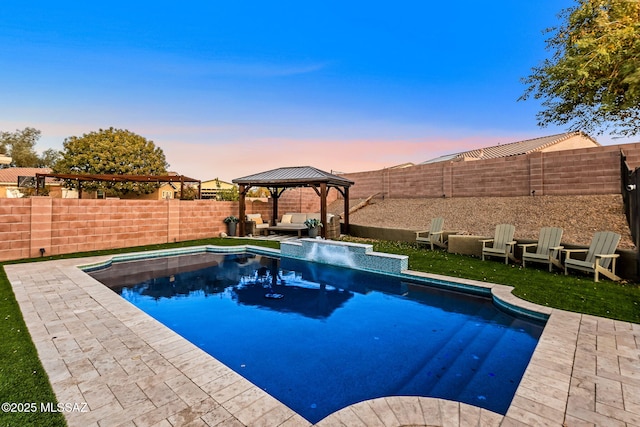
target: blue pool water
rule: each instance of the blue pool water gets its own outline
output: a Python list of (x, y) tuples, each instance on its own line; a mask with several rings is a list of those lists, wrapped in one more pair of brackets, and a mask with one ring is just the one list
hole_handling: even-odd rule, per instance
[(418, 281), (293, 260), (245, 253), (228, 255), (208, 253), (122, 263), (90, 273), (126, 299), (275, 397), (313, 423), (348, 405), (376, 397), (408, 395), (435, 397), (464, 402), (504, 414), (508, 408), (542, 331), (542, 323), (515, 317), (498, 309), (489, 298), (459, 293), (424, 285)]

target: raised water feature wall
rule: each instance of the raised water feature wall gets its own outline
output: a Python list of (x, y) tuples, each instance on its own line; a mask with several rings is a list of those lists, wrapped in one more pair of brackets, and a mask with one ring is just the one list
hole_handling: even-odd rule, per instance
[(360, 270), (380, 272), (390, 274), (398, 274), (408, 269), (408, 256), (374, 252), (372, 245), (347, 242), (331, 241), (305, 238), (294, 241), (281, 243), (281, 256), (327, 264), (342, 266)]

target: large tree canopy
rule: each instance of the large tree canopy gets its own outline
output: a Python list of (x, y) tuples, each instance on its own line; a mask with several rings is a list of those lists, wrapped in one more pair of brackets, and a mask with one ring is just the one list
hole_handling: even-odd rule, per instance
[(537, 114), (539, 125), (544, 126), (552, 123), (569, 126), (570, 130), (582, 130), (599, 133), (608, 130), (613, 134), (628, 136), (640, 133), (640, 0), (576, 0), (577, 6), (565, 10), (560, 14), (563, 24), (559, 27), (546, 30), (553, 35), (547, 40), (547, 49), (553, 52), (551, 59), (545, 60), (541, 66), (532, 69), (532, 74), (524, 80), (528, 87), (521, 99), (533, 98), (542, 100), (543, 111)]
[[(89, 174), (161, 175), (166, 175), (167, 165), (163, 151), (152, 142), (127, 130), (121, 130), (112, 128), (86, 134), (81, 137), (70, 137), (64, 140), (62, 158), (58, 160), (53, 168), (54, 173)], [(103, 190), (115, 195), (122, 195), (128, 193), (144, 194), (152, 192), (157, 188), (156, 184), (129, 182), (83, 182), (81, 188), (91, 190)], [(75, 181), (69, 181), (66, 185), (72, 188), (76, 187)]]

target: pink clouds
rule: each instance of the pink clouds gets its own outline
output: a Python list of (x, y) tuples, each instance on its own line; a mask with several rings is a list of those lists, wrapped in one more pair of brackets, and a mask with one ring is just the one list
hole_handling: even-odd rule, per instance
[[(204, 180), (219, 178), (226, 181), (258, 172), (281, 167), (307, 165), (334, 172), (357, 172), (380, 169), (406, 163), (418, 163), (445, 155), (498, 144), (533, 138), (540, 135), (489, 136), (485, 133), (466, 135), (461, 130), (451, 137), (435, 135), (428, 137), (415, 137), (426, 130), (412, 131), (410, 136), (395, 138), (381, 135), (377, 138), (336, 137), (335, 133), (342, 132), (346, 129), (335, 129), (333, 135), (323, 138), (318, 136), (297, 138), (289, 135), (297, 133), (289, 129), (274, 129), (235, 123), (219, 125), (214, 123), (194, 125), (144, 122), (131, 123), (115, 120), (111, 123), (99, 125), (94, 122), (50, 122), (28, 123), (16, 122), (8, 123), (0, 121), (0, 129), (11, 130), (32, 126), (42, 131), (42, 138), (37, 147), (40, 151), (49, 148), (62, 149), (62, 141), (69, 136), (78, 135), (111, 126), (130, 130), (151, 140), (164, 151), (171, 170), (192, 177)], [(288, 133), (288, 137), (261, 136)], [(374, 126), (365, 128), (370, 135), (374, 130)]]
[(404, 163), (419, 163), (439, 156), (495, 144), (517, 141), (511, 138), (492, 138), (482, 136), (456, 139), (434, 138), (403, 140), (334, 140), (308, 139), (301, 140), (266, 138), (260, 138), (240, 143), (218, 143), (214, 145), (163, 141), (155, 141), (164, 151), (171, 169), (179, 173), (204, 180), (218, 178), (227, 181), (258, 172), (288, 166), (313, 166), (326, 171), (355, 172), (380, 169)]

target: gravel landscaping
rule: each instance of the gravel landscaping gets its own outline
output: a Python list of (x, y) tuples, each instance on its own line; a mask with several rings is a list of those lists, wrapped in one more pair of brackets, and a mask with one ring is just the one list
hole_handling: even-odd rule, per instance
[[(563, 243), (589, 246), (594, 231), (614, 231), (621, 234), (622, 238), (619, 247), (627, 249), (634, 248), (625, 213), (621, 194), (612, 195), (556, 196), (491, 197), (475, 198), (383, 199), (372, 199), (368, 205), (352, 213), (350, 217), (351, 224), (414, 230), (425, 230), (429, 228), (431, 218), (438, 216), (445, 218), (445, 230), (462, 230), (468, 234), (493, 236), (496, 223), (510, 223), (516, 226), (515, 239), (537, 239), (540, 228), (546, 226), (555, 226), (564, 228)], [(332, 205), (334, 213), (340, 213), (341, 202)], [(351, 200), (349, 204), (353, 207), (364, 200)]]

